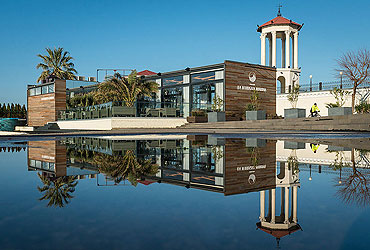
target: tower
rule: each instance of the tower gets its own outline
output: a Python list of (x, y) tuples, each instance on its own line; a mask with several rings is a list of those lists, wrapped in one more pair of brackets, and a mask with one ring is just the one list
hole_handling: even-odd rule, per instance
[[(293, 167), (293, 166), (286, 163), (280, 163), (279, 173), (276, 173), (276, 188), (268, 190), (268, 205), (267, 216), (266, 213), (266, 204), (265, 190), (260, 191), (260, 213), (259, 220), (261, 221), (256, 224), (258, 229), (270, 234), (276, 238), (278, 245), (281, 238), (302, 229), (298, 223), (297, 213), (298, 205), (298, 187), (300, 186), (298, 170)], [(280, 200), (280, 215), (276, 215), (277, 206), (276, 202), (278, 200), (276, 193), (279, 189), (281, 191)]]
[[(258, 27), (257, 31), (261, 33), (261, 65), (275, 67), (277, 68), (276, 80), (280, 82), (281, 89), (281, 93), (287, 93), (292, 86), (299, 83), (299, 76), (301, 71), (298, 64), (298, 39), (299, 31), (304, 26), (281, 16), (280, 7), (279, 8), (279, 12), (275, 18)], [(281, 52), (281, 63), (280, 67), (277, 67), (277, 39), (281, 39), (282, 43)], [(266, 48), (266, 38), (268, 41), (268, 50)], [(266, 59), (268, 55), (268, 64)]]

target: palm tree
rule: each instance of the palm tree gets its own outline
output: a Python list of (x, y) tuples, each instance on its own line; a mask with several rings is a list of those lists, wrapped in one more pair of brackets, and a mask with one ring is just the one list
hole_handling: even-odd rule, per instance
[(99, 167), (100, 172), (113, 178), (117, 182), (126, 179), (130, 181), (132, 185), (137, 186), (137, 180), (144, 176), (150, 176), (155, 175), (158, 171), (158, 165), (152, 164), (150, 160), (137, 159), (133, 151), (129, 150), (123, 156), (119, 155), (109, 155), (97, 153), (94, 157), (94, 161)]
[(58, 79), (71, 80), (76, 79), (77, 72), (74, 68), (73, 57), (70, 56), (69, 52), (62, 50), (64, 49), (59, 47), (52, 49), (46, 47), (47, 55), (43, 55), (39, 54), (37, 56), (41, 58), (43, 61), (36, 66), (37, 69), (41, 68), (43, 71), (37, 80), (38, 82), (45, 79), (51, 75), (55, 75)]
[(52, 178), (44, 176), (38, 173), (38, 175), (44, 186), (40, 188), (38, 185), (37, 189), (44, 195), (38, 200), (49, 200), (48, 205), (46, 206), (63, 207), (69, 203), (74, 196), (70, 195), (75, 191), (75, 188), (78, 183), (76, 180), (78, 176), (65, 176), (56, 178)]
[(98, 90), (95, 94), (95, 99), (100, 103), (104, 103), (112, 101), (117, 101), (122, 102), (129, 107), (133, 107), (136, 100), (141, 97), (149, 97), (158, 90), (158, 84), (155, 82), (145, 81), (137, 77), (137, 71), (133, 70), (128, 77), (122, 76), (118, 73), (115, 73), (114, 76), (110, 77), (102, 83), (99, 86)]

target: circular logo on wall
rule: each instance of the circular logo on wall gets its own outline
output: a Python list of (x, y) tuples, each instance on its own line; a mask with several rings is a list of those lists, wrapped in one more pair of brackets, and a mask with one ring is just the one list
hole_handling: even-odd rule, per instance
[(250, 72), (249, 75), (249, 79), (253, 84), (256, 80), (256, 76), (255, 72)]
[(256, 181), (256, 176), (253, 174), (251, 174), (248, 179), (249, 184), (251, 184), (251, 185), (255, 183)]

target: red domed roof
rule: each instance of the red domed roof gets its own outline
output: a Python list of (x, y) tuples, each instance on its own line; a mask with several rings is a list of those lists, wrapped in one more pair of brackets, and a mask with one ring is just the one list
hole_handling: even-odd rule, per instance
[(143, 70), (145, 71), (138, 72), (137, 75), (141, 76), (156, 75), (157, 73), (147, 70)]
[(280, 238), (279, 239), (287, 235), (289, 235), (299, 230), (302, 230), (300, 226), (298, 224), (290, 228), (285, 230), (280, 229), (272, 229), (266, 228), (261, 225), (261, 223), (257, 223), (257, 228), (258, 228), (267, 233), (270, 234), (276, 238)]
[(291, 25), (299, 30), (301, 29), (303, 25), (299, 24), (281, 16), (278, 16), (273, 19), (269, 21), (258, 27), (257, 31), (260, 32), (261, 32), (263, 27), (265, 27), (275, 25)]

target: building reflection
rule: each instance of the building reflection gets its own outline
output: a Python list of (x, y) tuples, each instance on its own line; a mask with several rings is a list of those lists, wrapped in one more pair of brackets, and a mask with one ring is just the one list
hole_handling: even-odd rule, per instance
[[(297, 201), (299, 182), (299, 178), (297, 169), (284, 162), (276, 163), (276, 140), (220, 138), (208, 135), (191, 135), (186, 137), (172, 138), (153, 138), (149, 140), (140, 140), (133, 138), (116, 138), (71, 137), (60, 141), (53, 141), (29, 142), (28, 157), (28, 170), (39, 172), (43, 183), (56, 180), (67, 177), (74, 179), (96, 178), (97, 185), (120, 185), (128, 181), (135, 186), (139, 183), (146, 185), (153, 183), (166, 183), (187, 188), (193, 188), (221, 193), (226, 196), (256, 192), (260, 192), (260, 220), (257, 224), (258, 228), (278, 238), (291, 233), (299, 229), (297, 214), (298, 205)], [(278, 201), (280, 205), (280, 215), (277, 215)], [(281, 193), (280, 202), (277, 193)]]

